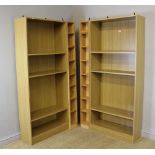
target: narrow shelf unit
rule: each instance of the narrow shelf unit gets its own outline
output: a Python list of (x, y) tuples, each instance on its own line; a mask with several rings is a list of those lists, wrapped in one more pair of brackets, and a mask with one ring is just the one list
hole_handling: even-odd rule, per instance
[[(145, 20), (143, 16), (137, 15), (125, 17), (115, 18), (111, 18), (100, 20), (90, 20), (90, 29), (89, 34), (90, 44), (83, 43), (82, 46), (88, 46), (90, 49), (90, 66), (89, 64), (90, 72), (90, 77), (87, 82), (89, 86), (90, 114), (90, 127), (101, 131), (112, 136), (131, 143), (136, 141), (141, 137), (142, 115), (143, 93), (144, 67), (144, 30)], [(87, 89), (83, 86), (81, 92), (86, 95)], [(81, 100), (81, 104), (87, 101), (87, 97), (85, 100)], [(86, 73), (82, 67), (81, 69), (81, 73)], [(82, 78), (82, 80), (86, 82), (86, 79)], [(82, 57), (81, 60), (86, 60)], [(86, 64), (84, 63), (81, 61), (81, 64)], [(81, 34), (82, 36), (87, 34)], [(82, 39), (83, 42), (86, 39)], [(85, 51), (83, 48), (81, 50)]]
[(90, 110), (89, 89), (89, 69), (90, 69), (89, 65), (90, 61), (89, 56), (90, 51), (89, 48), (89, 21), (83, 21), (85, 22), (80, 22), (80, 121), (81, 127), (88, 128), (90, 124), (90, 113), (89, 108)]
[(69, 68), (69, 74), (70, 78), (69, 76), (70, 96), (70, 128), (76, 127), (77, 125), (77, 95), (76, 78), (76, 55), (75, 38), (75, 26), (74, 22), (68, 22), (68, 52)]
[(67, 35), (67, 22), (59, 21), (54, 21), (46, 19), (40, 19), (27, 17), (23, 17), (15, 20), (15, 24), (16, 44), (16, 60), (17, 76), (18, 90), (19, 110), (20, 122), (21, 134), (22, 140), (29, 144), (33, 144), (47, 138), (52, 135), (62, 131), (69, 128), (69, 73), (68, 68)]

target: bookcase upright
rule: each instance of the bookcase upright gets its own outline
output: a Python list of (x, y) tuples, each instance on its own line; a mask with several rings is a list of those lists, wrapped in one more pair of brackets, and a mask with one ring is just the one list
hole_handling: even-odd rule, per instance
[[(141, 137), (142, 117), (143, 92), (144, 72), (144, 17), (137, 15), (133, 15), (133, 16), (110, 18), (98, 20), (90, 20), (90, 32), (89, 36), (90, 42), (89, 46), (90, 50), (90, 64), (89, 66), (90, 78), (88, 82), (90, 88), (86, 93), (90, 94), (90, 127), (101, 131), (106, 134), (110, 135), (129, 142), (134, 142)], [(81, 108), (83, 104), (81, 99)], [(81, 35), (81, 41), (83, 40)], [(82, 67), (81, 70), (82, 73)]]
[(68, 62), (67, 27), (67, 23), (62, 21), (55, 21), (44, 19), (39, 19), (26, 17), (22, 17), (15, 21), (16, 45), (16, 59), (17, 77), (18, 89), (19, 111), (21, 134), (22, 140), (30, 144), (33, 144), (42, 140), (54, 134), (69, 128), (69, 79)]

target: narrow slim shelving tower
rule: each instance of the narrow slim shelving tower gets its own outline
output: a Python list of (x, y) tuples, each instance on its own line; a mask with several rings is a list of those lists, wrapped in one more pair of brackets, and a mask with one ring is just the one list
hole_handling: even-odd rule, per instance
[(90, 49), (91, 51), (90, 56), (91, 62), (90, 67), (91, 73), (90, 78), (91, 118), (91, 127), (99, 130), (114, 137), (130, 142), (134, 142), (141, 137), (142, 115), (143, 93), (144, 67), (144, 17), (138, 15), (134, 16), (114, 18), (111, 18), (103, 20), (98, 20), (90, 21), (90, 38), (91, 42)]
[(76, 127), (77, 125), (77, 95), (76, 78), (76, 55), (75, 38), (75, 27), (74, 22), (68, 22), (68, 52), (69, 68), (69, 79), (70, 95), (70, 128)]
[(87, 21), (83, 21), (85, 22), (80, 22), (80, 121), (81, 127), (88, 128), (90, 124), (90, 104), (89, 87), (89, 74), (90, 76), (89, 67), (89, 47), (89, 22)]
[(69, 82), (67, 42), (67, 23), (62, 21), (55, 21), (44, 19), (39, 19), (26, 17), (22, 17), (15, 21), (16, 45), (16, 60), (17, 76), (18, 90), (19, 112), (20, 123), (21, 133), (22, 140), (30, 144), (33, 144), (42, 140), (54, 134), (69, 128)]

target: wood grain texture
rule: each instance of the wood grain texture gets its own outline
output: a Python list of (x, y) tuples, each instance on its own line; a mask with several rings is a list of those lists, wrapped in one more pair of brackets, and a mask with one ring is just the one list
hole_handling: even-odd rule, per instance
[(19, 113), (20, 127), (22, 140), (30, 144), (32, 143), (31, 123), (30, 106), (29, 86), (28, 69), (28, 59), (27, 55), (28, 51), (27, 46), (27, 20), (26, 18), (22, 18), (20, 19), (16, 19), (15, 24), (15, 35), (16, 51), (16, 67), (17, 81), (18, 95)]
[(18, 90), (21, 131), (22, 139), (29, 144), (33, 144), (42, 140), (54, 134), (69, 128), (69, 72), (68, 55), (67, 48), (68, 50), (67, 41), (68, 35), (66, 22), (62, 22), (47, 20), (36, 19), (24, 17), (16, 20), (16, 44), (17, 74)]
[[(77, 95), (76, 78), (76, 55), (75, 38), (75, 26), (74, 22), (68, 22), (68, 56), (69, 64), (68, 62), (69, 66), (69, 74), (72, 76), (70, 76), (69, 80), (70, 92), (70, 128), (78, 127), (77, 126), (78, 121), (77, 118)], [(74, 76), (71, 75), (73, 75), (74, 73)], [(73, 48), (70, 48), (71, 47)]]
[[(90, 70), (91, 74), (90, 83), (90, 87), (91, 99), (90, 97), (91, 105), (91, 126), (104, 132), (125, 140), (129, 142), (134, 142), (140, 137), (141, 133), (142, 111), (143, 94), (144, 64), (144, 17), (140, 16), (132, 16), (130, 17), (126, 17), (112, 18), (105, 20), (98, 20), (90, 21), (90, 37), (91, 43), (90, 45), (91, 49)], [(130, 136), (125, 136), (124, 132), (128, 132), (128, 127), (130, 128)], [(105, 122), (105, 118), (107, 122), (109, 123)], [(125, 128), (122, 126), (127, 126)], [(83, 81), (86, 79), (82, 79)]]
[(89, 22), (87, 21), (83, 22), (80, 22), (80, 36), (79, 34), (80, 40), (80, 80), (81, 78), (80, 83), (80, 121), (81, 127), (88, 128), (89, 128), (90, 120), (90, 109), (89, 92), (89, 73), (90, 75), (89, 66), (90, 60), (89, 55), (90, 57), (89, 37)]
[(142, 120), (143, 104), (143, 100), (144, 82), (144, 60), (145, 38), (145, 18), (142, 16), (136, 16), (136, 71), (135, 86), (134, 103), (135, 103), (134, 108), (134, 118), (133, 135), (134, 133), (133, 141), (135, 141), (141, 137)]

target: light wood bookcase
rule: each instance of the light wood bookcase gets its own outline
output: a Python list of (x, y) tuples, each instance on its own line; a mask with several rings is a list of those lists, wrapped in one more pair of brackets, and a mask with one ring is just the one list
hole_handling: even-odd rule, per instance
[(75, 27), (74, 22), (68, 22), (68, 51), (69, 67), (69, 78), (70, 94), (70, 128), (77, 127), (77, 94), (76, 77), (76, 55), (75, 38)]
[(22, 17), (15, 21), (16, 47), (16, 61), (17, 75), (18, 91), (19, 109), (19, 113), (21, 133), (22, 140), (30, 144), (33, 144), (46, 138), (54, 134), (69, 128), (69, 114), (70, 110), (69, 101), (69, 79), (68, 50), (67, 39), (68, 35), (67, 30), (67, 22), (60, 21), (56, 21), (44, 19), (39, 19), (26, 17)]
[(90, 54), (89, 35), (89, 22), (87, 21), (84, 21), (80, 22), (80, 104), (80, 121), (81, 127), (85, 128), (89, 128), (90, 122), (90, 101), (89, 88), (90, 82), (89, 83), (90, 71), (89, 73), (90, 64), (89, 66), (90, 60), (89, 56), (90, 58), (89, 52)]
[[(145, 21), (144, 17), (137, 15), (132, 16), (114, 18), (110, 18), (102, 20), (90, 20), (90, 33), (89, 37), (90, 41), (89, 48), (90, 46), (90, 64), (89, 69), (90, 75), (90, 79), (87, 81), (90, 89), (86, 90), (85, 94), (89, 93), (90, 103), (90, 127), (101, 131), (106, 134), (110, 135), (129, 142), (134, 142), (141, 137), (142, 115), (143, 93), (144, 71), (144, 31)], [(81, 40), (83, 46), (85, 40), (81, 35)], [(83, 104), (81, 99), (81, 108)], [(81, 54), (84, 53), (81, 49)], [(83, 68), (81, 66), (81, 73)], [(82, 62), (82, 56), (81, 59)], [(81, 111), (82, 114), (82, 108)]]

